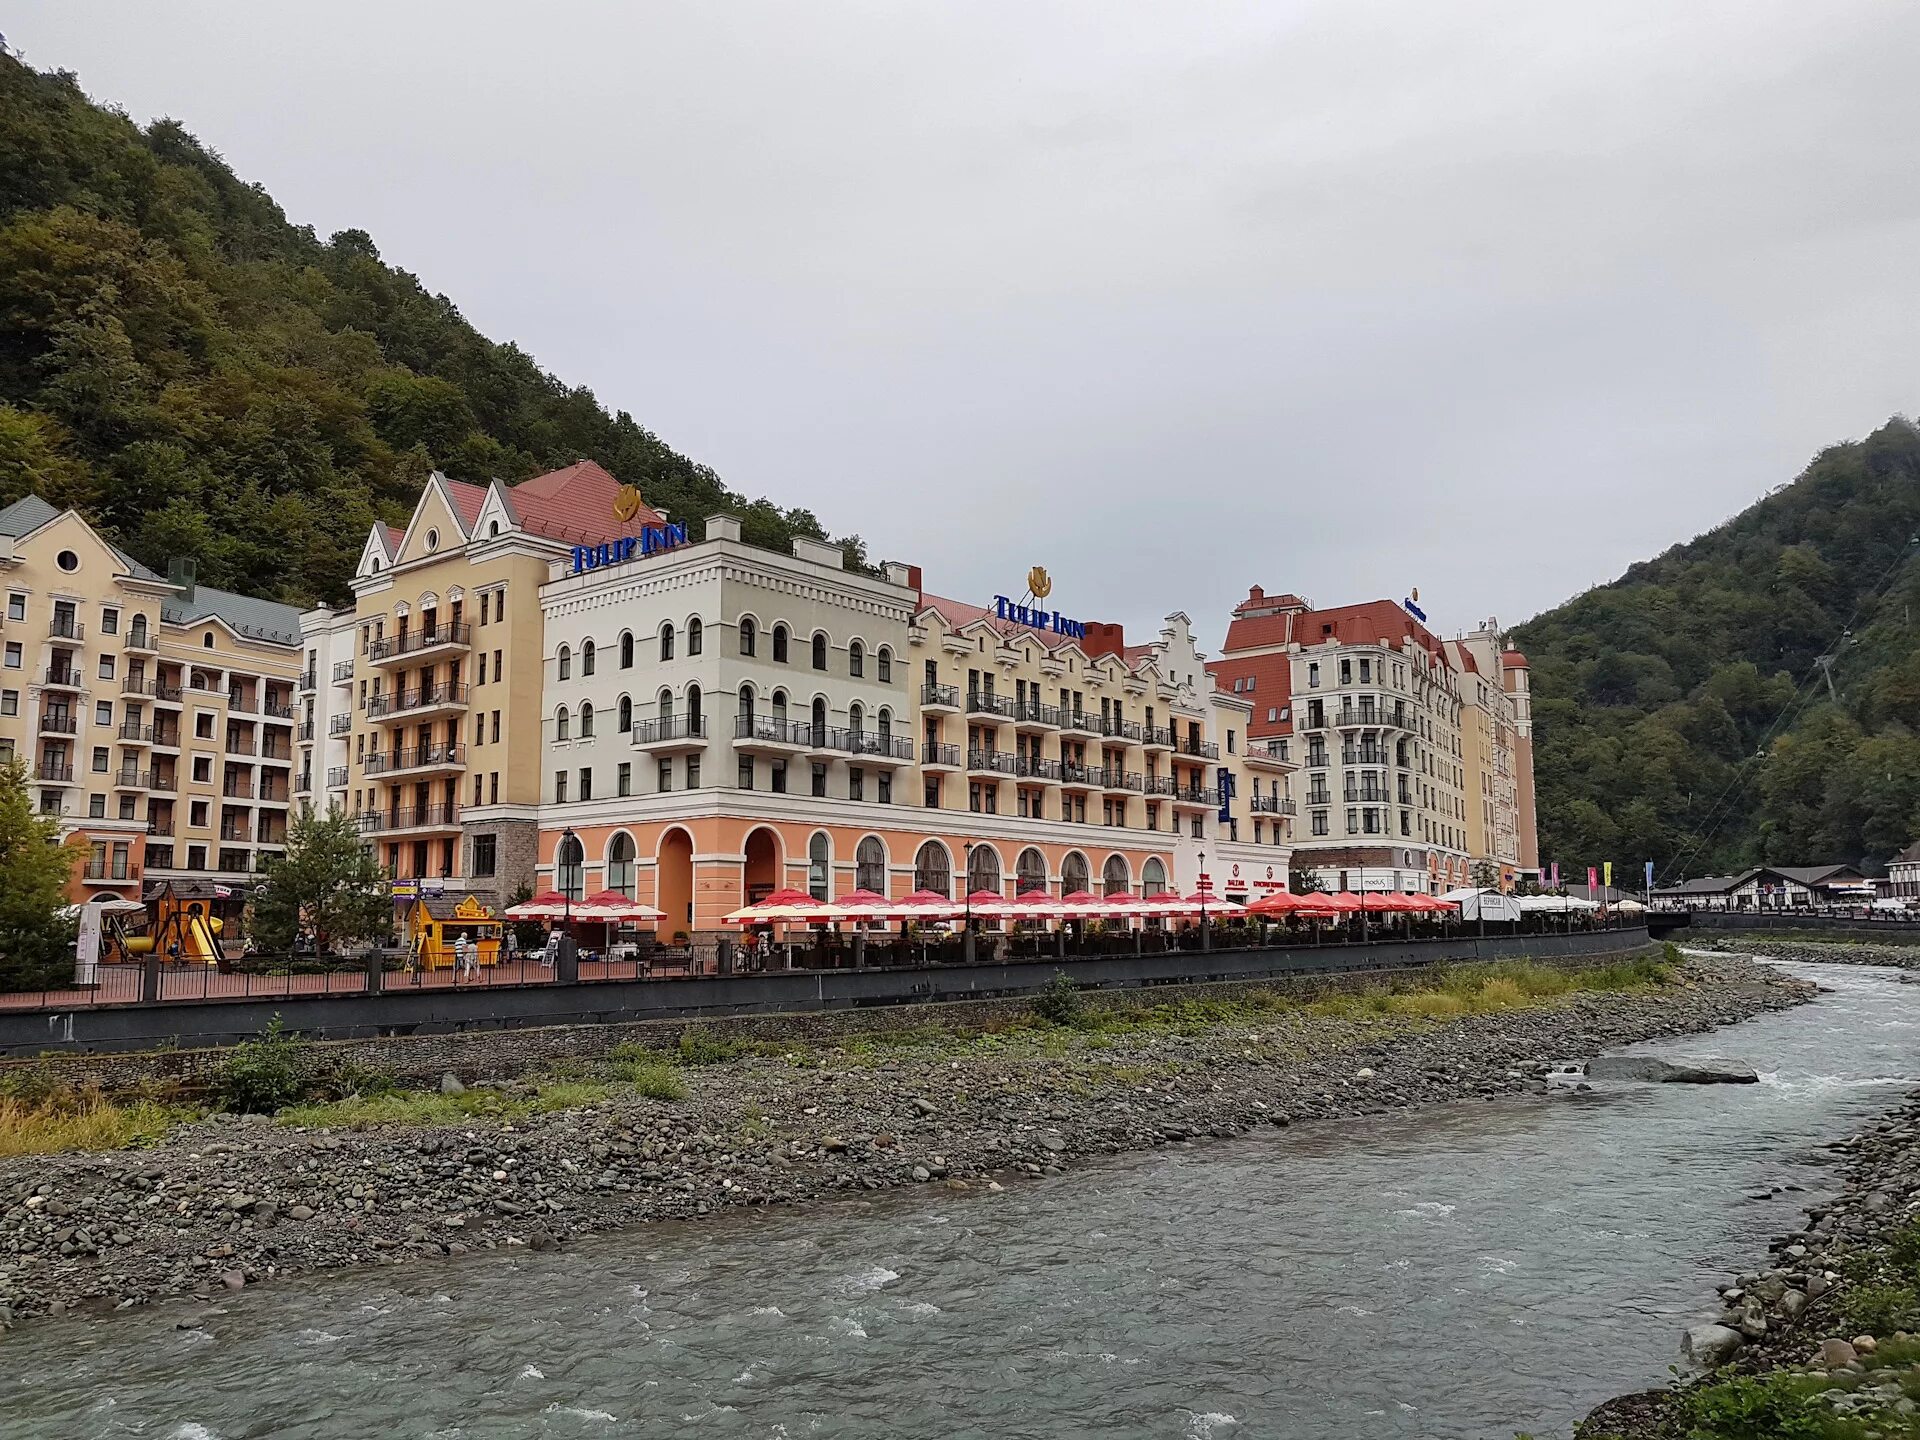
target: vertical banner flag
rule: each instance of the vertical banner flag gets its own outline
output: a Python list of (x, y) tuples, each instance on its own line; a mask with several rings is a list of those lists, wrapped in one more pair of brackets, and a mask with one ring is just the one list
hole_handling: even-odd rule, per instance
[(1557, 860), (1551, 863), (1551, 878), (1548, 889), (1558, 889), (1560, 886), (1560, 868)]
[(1611, 860), (1603, 863), (1603, 882), (1605, 886), (1611, 887), (1613, 882), (1613, 868)]
[(1654, 861), (1648, 860), (1644, 864), (1645, 888), (1649, 896), (1654, 882)]
[(1589, 890), (1589, 898), (1591, 899), (1594, 891), (1598, 888), (1598, 872), (1596, 867), (1589, 866), (1587, 872), (1587, 886)]

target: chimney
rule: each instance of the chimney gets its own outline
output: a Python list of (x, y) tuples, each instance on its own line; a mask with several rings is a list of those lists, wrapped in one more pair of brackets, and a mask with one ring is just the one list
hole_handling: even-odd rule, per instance
[(1124, 629), (1122, 624), (1106, 622), (1087, 622), (1085, 626), (1086, 633), (1081, 642), (1082, 649), (1090, 656), (1105, 654), (1123, 655), (1125, 650)]
[(197, 562), (189, 557), (169, 557), (167, 582), (180, 590), (180, 599), (190, 603), (195, 597)]
[(717, 514), (707, 518), (705, 530), (705, 537), (708, 542), (719, 540), (740, 541), (742, 530), (741, 521), (733, 516)]

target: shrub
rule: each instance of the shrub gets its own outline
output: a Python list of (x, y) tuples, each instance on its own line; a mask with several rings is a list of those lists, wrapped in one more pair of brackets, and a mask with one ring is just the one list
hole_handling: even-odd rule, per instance
[(631, 1085), (644, 1097), (665, 1101), (678, 1101), (686, 1098), (688, 1092), (683, 1076), (670, 1064), (660, 1060), (625, 1059), (614, 1064), (614, 1074)]
[(1860, 1432), (1829, 1429), (1835, 1417), (1817, 1398), (1828, 1386), (1823, 1378), (1780, 1372), (1757, 1378), (1739, 1377), (1700, 1387), (1684, 1393), (1681, 1402), (1682, 1413), (1692, 1427), (1687, 1434), (1695, 1440), (1822, 1440)]
[(214, 1091), (223, 1107), (231, 1111), (269, 1113), (302, 1099), (308, 1089), (308, 1077), (299, 1043), (285, 1033), (281, 1018), (276, 1014), (261, 1038), (237, 1045), (220, 1064), (214, 1076)]
[(1032, 1002), (1032, 1009), (1036, 1015), (1054, 1025), (1069, 1026), (1078, 1025), (1085, 1017), (1085, 1004), (1080, 992), (1069, 975), (1057, 969), (1048, 985), (1036, 994)]
[(1866, 1333), (1879, 1336), (1920, 1327), (1920, 1294), (1908, 1285), (1864, 1284), (1850, 1287), (1845, 1294), (1842, 1307), (1850, 1333)]

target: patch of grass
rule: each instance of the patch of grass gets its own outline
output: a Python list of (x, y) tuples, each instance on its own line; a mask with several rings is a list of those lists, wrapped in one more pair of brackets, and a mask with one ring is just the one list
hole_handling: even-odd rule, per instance
[(616, 1093), (613, 1086), (604, 1082), (559, 1081), (542, 1084), (531, 1091), (507, 1092), (478, 1088), (451, 1095), (434, 1092), (396, 1092), (289, 1106), (276, 1113), (276, 1123), (293, 1126), (360, 1129), (377, 1124), (423, 1127), (456, 1125), (475, 1120), (508, 1122), (532, 1115), (582, 1107), (602, 1101)]
[(170, 1125), (189, 1117), (190, 1112), (143, 1099), (123, 1106), (91, 1092), (38, 1102), (0, 1097), (0, 1157), (120, 1149), (153, 1143), (163, 1138)]
[(680, 1101), (687, 1097), (688, 1091), (684, 1078), (676, 1067), (662, 1059), (642, 1059), (635, 1057), (614, 1061), (612, 1072), (617, 1079), (630, 1085), (642, 1096), (663, 1101)]

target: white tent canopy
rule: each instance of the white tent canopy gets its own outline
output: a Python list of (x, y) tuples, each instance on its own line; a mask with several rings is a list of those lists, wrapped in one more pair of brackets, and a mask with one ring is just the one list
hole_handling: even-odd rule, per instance
[(1467, 887), (1446, 893), (1441, 898), (1447, 902), (1459, 904), (1462, 920), (1484, 920), (1496, 922), (1512, 922), (1521, 919), (1521, 908), (1515, 897), (1495, 890)]
[(1593, 911), (1601, 908), (1597, 902), (1571, 896), (1549, 895), (1533, 895), (1514, 897), (1521, 910), (1531, 912), (1539, 911), (1561, 913), (1573, 911)]

